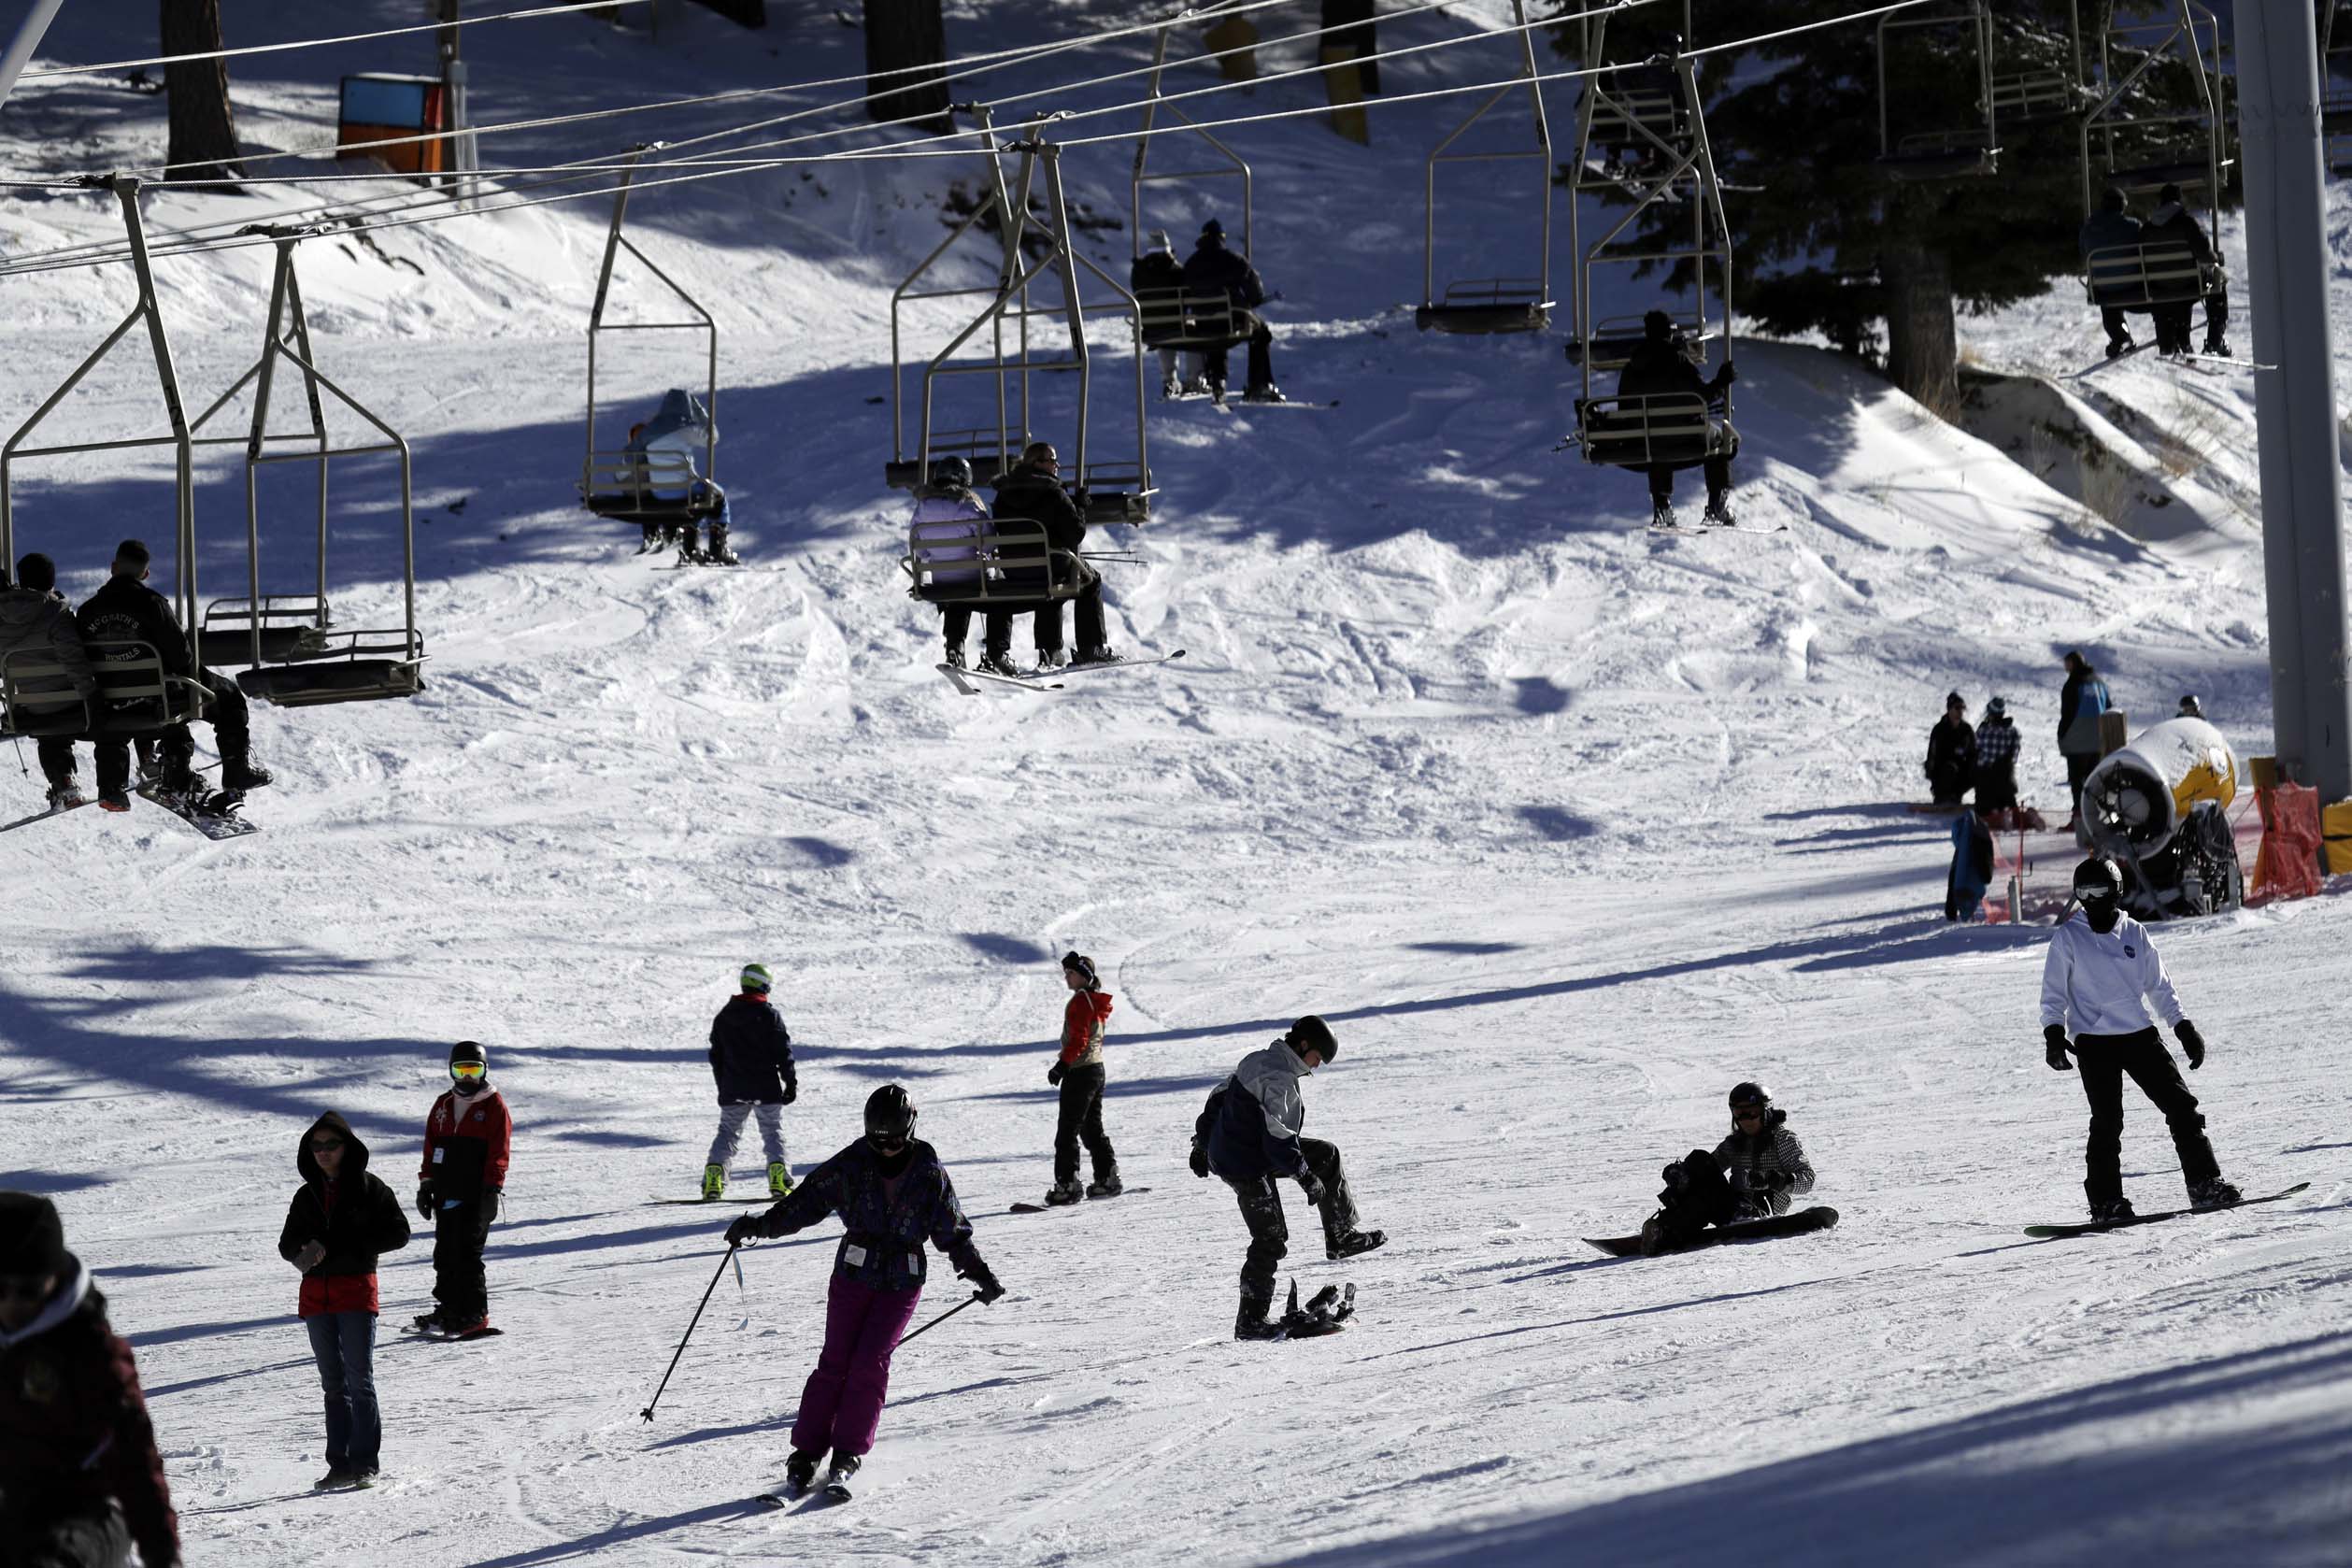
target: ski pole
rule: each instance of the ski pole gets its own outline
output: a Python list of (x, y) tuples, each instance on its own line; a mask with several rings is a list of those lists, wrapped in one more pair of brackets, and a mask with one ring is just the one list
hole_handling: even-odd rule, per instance
[(684, 1336), (654, 1394), (642, 1413), (642, 1418), (649, 1423), (653, 1420), (655, 1407), (666, 1386), (701, 1316), (728, 1264), (734, 1258), (738, 1244), (731, 1243), (701, 1301)]
[(921, 1326), (905, 1334), (898, 1343), (902, 1346), (921, 1333), (926, 1332), (981, 1300), (981, 1293), (976, 1290), (972, 1296)]

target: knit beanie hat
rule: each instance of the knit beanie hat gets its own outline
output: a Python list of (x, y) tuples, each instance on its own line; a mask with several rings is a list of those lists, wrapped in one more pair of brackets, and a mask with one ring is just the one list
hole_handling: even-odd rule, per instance
[(743, 991), (765, 994), (772, 990), (772, 979), (769, 970), (763, 964), (754, 962), (744, 965), (738, 979)]
[(21, 1192), (0, 1192), (0, 1276), (35, 1278), (62, 1274), (68, 1268), (61, 1219), (53, 1204), (46, 1197)]
[(1098, 975), (1093, 960), (1074, 950), (1065, 954), (1062, 962), (1062, 968), (1077, 974), (1086, 989), (1093, 990), (1098, 988)]

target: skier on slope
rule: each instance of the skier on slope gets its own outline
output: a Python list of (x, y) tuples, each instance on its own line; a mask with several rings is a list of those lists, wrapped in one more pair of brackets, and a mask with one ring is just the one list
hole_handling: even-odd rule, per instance
[(66, 1250), (59, 1215), (49, 1199), (22, 1192), (0, 1192), (0, 1563), (25, 1568), (122, 1568), (135, 1543), (147, 1568), (176, 1568), (180, 1561), (178, 1523), (130, 1346), (108, 1325), (106, 1302), (84, 1264)]
[[(1103, 1127), (1102, 1105), (1107, 1075), (1103, 1057), (1104, 1029), (1114, 1007), (1112, 994), (1101, 990), (1093, 960), (1072, 950), (1062, 960), (1062, 973), (1071, 994), (1065, 1007), (1057, 1060), (1048, 1072), (1048, 1082), (1060, 1090), (1060, 1103), (1055, 1142), (1055, 1183), (1044, 1199), (1048, 1205), (1073, 1205), (1087, 1197), (1116, 1197), (1122, 1190), (1115, 1151)], [(1081, 1190), (1077, 1181), (1079, 1145), (1084, 1140), (1094, 1179)]]
[(1329, 1261), (1353, 1256), (1383, 1246), (1385, 1233), (1356, 1229), (1357, 1213), (1336, 1146), (1299, 1135), (1305, 1117), (1300, 1080), (1337, 1056), (1336, 1037), (1319, 1016), (1299, 1018), (1282, 1037), (1247, 1057), (1208, 1098), (1195, 1124), (1190, 1165), (1197, 1177), (1216, 1174), (1233, 1190), (1251, 1240), (1241, 1272), (1241, 1294), (1235, 1330), (1236, 1339), (1269, 1339), (1281, 1335), (1282, 1325), (1268, 1322), (1278, 1265), (1286, 1255), (1289, 1233), (1276, 1179), (1298, 1179), (1309, 1204), (1320, 1209)]
[(1974, 730), (1967, 720), (1967, 701), (1956, 691), (1947, 695), (1945, 715), (1931, 730), (1923, 770), (1931, 787), (1931, 802), (1938, 805), (1958, 805), (1973, 785)]
[[(1644, 316), (1644, 341), (1634, 349), (1620, 370), (1616, 393), (1620, 400), (1668, 395), (1696, 396), (1710, 410), (1720, 403), (1738, 376), (1729, 358), (1712, 378), (1703, 379), (1675, 331), (1673, 320), (1663, 310), (1651, 310)], [(1732, 483), (1729, 464), (1732, 452), (1710, 450), (1702, 463), (1708, 495), (1703, 520), (1711, 525), (1731, 526), (1734, 520), (1727, 506)], [(1675, 520), (1673, 509), (1674, 467), (1659, 463), (1646, 469), (1653, 507), (1652, 526), (1673, 527)], [(1712, 449), (1723, 423), (1711, 411), (1704, 416)]]
[(1774, 1105), (1770, 1090), (1754, 1080), (1736, 1084), (1727, 1096), (1733, 1130), (1711, 1152), (1696, 1149), (1664, 1168), (1660, 1211), (1646, 1221), (1641, 1231), (1643, 1255), (1655, 1255), (1687, 1244), (1709, 1226), (1787, 1214), (1793, 1197), (1812, 1192), (1817, 1176), (1796, 1134), (1787, 1127), (1788, 1112)]
[(2135, 1218), (2121, 1187), (2122, 1076), (2129, 1075), (2166, 1118), (2192, 1208), (2222, 1207), (2241, 1201), (2240, 1190), (2221, 1177), (2194, 1094), (2189, 1091), (2147, 1015), (2146, 999), (2154, 999), (2159, 1018), (2174, 1031), (2193, 1072), (2206, 1058), (2201, 1032), (2186, 1018), (2164, 965), (2145, 926), (2122, 910), (2123, 877), (2113, 859), (2096, 855), (2076, 867), (2072, 886), (2080, 909), (2055, 930), (2046, 950), (2040, 1007), (2048, 1066), (2060, 1073), (2078, 1067), (2090, 1115), (2085, 1188), (2091, 1220), (2104, 1222)]
[(710, 1028), (708, 1055), (720, 1108), (718, 1129), (707, 1154), (702, 1182), (702, 1197), (714, 1201), (723, 1194), (727, 1166), (739, 1147), (746, 1119), (756, 1113), (766, 1158), (769, 1193), (777, 1198), (790, 1192), (792, 1186), (782, 1132), (782, 1110), (798, 1097), (789, 1031), (768, 997), (773, 982), (766, 966), (748, 962), (739, 974), (739, 993), (725, 1003)]
[(987, 1305), (1005, 1292), (977, 1251), (950, 1179), (930, 1144), (911, 1137), (918, 1113), (903, 1087), (887, 1084), (871, 1094), (864, 1110), (865, 1135), (817, 1167), (792, 1192), (767, 1210), (735, 1219), (724, 1233), (730, 1246), (800, 1232), (838, 1211), (846, 1226), (829, 1285), (826, 1334), (818, 1363), (805, 1384), (792, 1432), (786, 1480), (794, 1490), (806, 1490), (829, 1450), (833, 1459), (825, 1485), (844, 1488), (873, 1446), (886, 1393), (891, 1355), (919, 1300), (927, 1271), (926, 1240), (945, 1253)]
[(435, 1223), (434, 1295), (439, 1305), (415, 1320), (418, 1328), (457, 1337), (488, 1331), (486, 1277), (482, 1256), (491, 1226), (497, 1218), (509, 1163), (512, 1119), (502, 1095), (488, 1083), (486, 1052), (478, 1042), (461, 1041), (451, 1048), (449, 1070), (453, 1087), (438, 1097), (428, 1115), (417, 1203), (421, 1215)]
[(381, 1424), (372, 1364), (379, 1304), (378, 1255), (407, 1246), (412, 1234), (402, 1205), (387, 1185), (368, 1171), (369, 1150), (340, 1114), (329, 1111), (305, 1131), (298, 1147), (296, 1166), (304, 1180), (289, 1205), (278, 1250), (302, 1276), (297, 1305), (320, 1373), (325, 1402), (327, 1473), (313, 1490), (369, 1487), (379, 1471)]

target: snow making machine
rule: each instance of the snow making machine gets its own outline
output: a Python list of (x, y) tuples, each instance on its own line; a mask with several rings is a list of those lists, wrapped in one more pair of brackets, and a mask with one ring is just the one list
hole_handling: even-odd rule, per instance
[(2230, 745), (2217, 729), (2199, 718), (2174, 718), (2154, 725), (2100, 762), (2084, 783), (2082, 816), (2093, 849), (2112, 855), (2124, 871), (2126, 906), (2143, 920), (2202, 915), (2235, 907), (2243, 902), (2245, 883), (2226, 810), (2236, 796), (2237, 763)]

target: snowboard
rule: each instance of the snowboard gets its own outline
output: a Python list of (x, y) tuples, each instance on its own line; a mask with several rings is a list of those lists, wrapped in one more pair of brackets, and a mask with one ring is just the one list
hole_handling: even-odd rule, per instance
[(1768, 528), (1718, 524), (1697, 527), (1671, 526), (1653, 523), (1646, 526), (1646, 532), (1655, 535), (1701, 537), (1730, 534), (1766, 535), (1788, 532), (1787, 524)]
[(1048, 1205), (1016, 1203), (1006, 1212), (1010, 1214), (1027, 1214), (1080, 1209), (1088, 1203), (1098, 1203), (1111, 1201), (1117, 1197), (1140, 1194), (1152, 1190), (1148, 1186), (1133, 1186), (1123, 1188), (1121, 1192), (1069, 1205)]
[(1322, 1287), (1304, 1308), (1300, 1305), (1296, 1282), (1292, 1280), (1281, 1326), (1285, 1341), (1319, 1337), (1342, 1332), (1354, 1311), (1355, 1285)]
[[(73, 805), (58, 806), (1, 825), (0, 832), (6, 832), (73, 811), (96, 803), (97, 795), (93, 791)], [(150, 791), (161, 779), (150, 775), (130, 786), (132, 792), (153, 798)], [(194, 768), (199, 775), (221, 765), (217, 760)], [(247, 832), (258, 831), (257, 827), (248, 823), (243, 830)]]
[(2031, 1225), (2024, 1229), (2028, 1236), (2043, 1239), (2064, 1238), (2132, 1227), (2195, 1214), (2218, 1213), (2256, 1204), (2274, 1202), (2306, 1190), (2312, 1183), (2302, 1182), (2277, 1192), (2241, 1200), (2237, 1203), (2205, 1209), (2185, 1208), (2137, 1215), (2131, 1219), (2119, 1221)]
[[(1667, 1255), (1701, 1249), (1728, 1243), (1760, 1241), (1829, 1230), (1838, 1222), (1838, 1212), (1832, 1208), (1817, 1206), (1784, 1215), (1760, 1218), (1710, 1228), (1683, 1245), (1668, 1249)], [(1632, 1235), (1613, 1238), (1582, 1238), (1602, 1252), (1619, 1257), (1641, 1257), (1641, 1235), (1637, 1233)]]
[(660, 1198), (646, 1201), (646, 1206), (723, 1205), (766, 1205), (781, 1201), (780, 1197), (763, 1194), (759, 1196), (707, 1198), (701, 1197)]
[(426, 1342), (453, 1344), (470, 1342), (503, 1335), (504, 1330), (495, 1326), (487, 1326), (461, 1334), (449, 1334), (437, 1330), (412, 1325), (403, 1332), (403, 1336), (409, 1339)]
[(1145, 657), (1121, 657), (1105, 662), (1066, 665), (1056, 673), (1064, 677), (1081, 677), (1102, 672), (1139, 668), (1178, 661), (1186, 657), (1186, 649), (1179, 649), (1166, 655)]
[(238, 815), (245, 797), (241, 791), (213, 791), (191, 797), (162, 789), (158, 783), (143, 783), (134, 791), (191, 825), (210, 840), (222, 841), (259, 833), (261, 827)]

